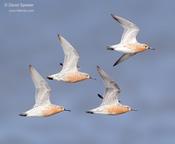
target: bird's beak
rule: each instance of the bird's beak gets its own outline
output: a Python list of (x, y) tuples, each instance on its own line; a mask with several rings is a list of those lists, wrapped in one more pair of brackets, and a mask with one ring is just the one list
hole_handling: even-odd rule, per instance
[(71, 110), (67, 109), (64, 108), (64, 112), (65, 111), (71, 112)]
[(149, 47), (149, 50), (157, 50), (155, 48)]
[(131, 108), (131, 111), (139, 111), (137, 109)]
[(95, 80), (97, 79), (90, 76), (89, 79)]

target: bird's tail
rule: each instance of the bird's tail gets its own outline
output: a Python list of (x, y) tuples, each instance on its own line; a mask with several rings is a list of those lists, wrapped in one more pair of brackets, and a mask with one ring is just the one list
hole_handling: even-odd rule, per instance
[(95, 113), (91, 111), (86, 111), (86, 113), (93, 114)]
[(111, 46), (107, 46), (107, 50), (113, 50), (115, 49)]
[(26, 113), (22, 113), (20, 114), (19, 115), (19, 116), (23, 116), (26, 117), (28, 115)]
[(51, 76), (47, 76), (47, 79), (52, 80), (53, 80), (53, 77)]

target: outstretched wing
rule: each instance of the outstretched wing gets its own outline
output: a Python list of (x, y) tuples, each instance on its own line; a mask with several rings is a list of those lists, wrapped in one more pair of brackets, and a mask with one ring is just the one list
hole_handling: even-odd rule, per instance
[(61, 45), (63, 49), (64, 53), (65, 57), (64, 55), (64, 60), (63, 67), (62, 71), (67, 71), (71, 70), (73, 71), (77, 71), (79, 56), (79, 55), (75, 49), (65, 38), (60, 35), (58, 35), (58, 38)]
[(133, 56), (137, 53), (128, 53), (124, 54), (112, 65), (115, 66), (120, 63), (126, 60), (132, 56)]
[(137, 42), (136, 37), (139, 31), (139, 29), (135, 24), (130, 21), (119, 16), (118, 16), (111, 14), (112, 17), (118, 22), (119, 22), (124, 29), (124, 30), (121, 40), (122, 43), (135, 43)]
[(32, 65), (29, 65), (29, 70), (34, 84), (36, 89), (35, 96), (35, 103), (34, 107), (35, 107), (46, 104), (50, 104), (50, 100), (49, 98), (51, 91), (51, 90), (48, 84), (44, 79), (37, 71)]
[(105, 93), (103, 97), (103, 100), (101, 105), (105, 105), (119, 103), (118, 97), (119, 98), (120, 89), (118, 85), (112, 80), (111, 79), (106, 73), (105, 71), (98, 66), (97, 67), (97, 71), (103, 80), (104, 81), (105, 89)]

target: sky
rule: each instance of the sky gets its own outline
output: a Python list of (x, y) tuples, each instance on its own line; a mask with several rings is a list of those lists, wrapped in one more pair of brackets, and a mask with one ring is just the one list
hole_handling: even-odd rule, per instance
[[(174, 16), (175, 10), (175, 1), (171, 0), (166, 1), (154, 0), (112, 0), (108, 1), (102, 0), (85, 1), (76, 0), (72, 1), (64, 0), (40, 1), (42, 0), (0, 0), (0, 45), (0, 95), (1, 99), (0, 104), (0, 143), (7, 144), (45, 144), (49, 143), (80, 144), (82, 143), (87, 144), (91, 143), (100, 144), (110, 143), (135, 144), (162, 144), (175, 142), (175, 97), (174, 93), (175, 53), (174, 45), (175, 29), (174, 31), (175, 20)], [(79, 54), (81, 71), (86, 72), (98, 80), (88, 80), (73, 84), (47, 80), (52, 90), (51, 101), (55, 104), (63, 105), (65, 108), (73, 110), (70, 112), (65, 112), (46, 118), (29, 118), (17, 116), (18, 114), (31, 108), (34, 104), (34, 99), (35, 89), (28, 70), (28, 65), (32, 64), (40, 73), (45, 78), (49, 75), (61, 70), (59, 63), (63, 62), (64, 56), (63, 51), (57, 39), (57, 34), (61, 34), (75, 47)], [(121, 53), (106, 50), (106, 46), (118, 43), (121, 37), (123, 28), (110, 17), (110, 13), (124, 17), (137, 24), (140, 29), (138, 37), (138, 41), (148, 43), (156, 51), (148, 51), (137, 55), (122, 63), (115, 67), (112, 67), (113, 63), (120, 57)], [(104, 90), (104, 85), (96, 70), (97, 65), (104, 69), (117, 83), (121, 89), (120, 101), (123, 103), (139, 110), (138, 111), (116, 116), (94, 115), (85, 114), (85, 111), (97, 107), (102, 101), (97, 97), (97, 93), (103, 94)], [(28, 7), (21, 4), (30, 4)]]

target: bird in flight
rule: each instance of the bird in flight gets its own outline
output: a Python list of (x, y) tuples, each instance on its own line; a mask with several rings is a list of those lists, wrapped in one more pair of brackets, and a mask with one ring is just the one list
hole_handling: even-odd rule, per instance
[(49, 98), (51, 94), (51, 89), (48, 84), (44, 79), (37, 71), (32, 65), (29, 65), (29, 71), (31, 76), (36, 89), (35, 96), (35, 105), (29, 110), (18, 115), (23, 116), (30, 117), (34, 116), (41, 117), (47, 117), (55, 114), (58, 113), (65, 111), (71, 111), (66, 109), (63, 106), (55, 105), (51, 103)]
[(75, 49), (65, 38), (60, 35), (58, 35), (58, 39), (63, 49), (65, 57), (64, 58), (64, 64), (60, 63), (61, 66), (62, 64), (62, 70), (59, 72), (55, 74), (51, 75), (47, 77), (49, 80), (53, 80), (62, 81), (69, 83), (75, 83), (84, 80), (89, 79), (93, 79), (88, 73), (80, 72), (79, 69), (78, 62), (79, 58), (79, 54), (78, 53)]
[(102, 114), (113, 115), (117, 115), (125, 113), (131, 111), (137, 111), (129, 106), (121, 104), (119, 100), (120, 89), (118, 85), (109, 77), (105, 71), (98, 66), (97, 67), (97, 71), (102, 79), (104, 83), (105, 87), (105, 91), (104, 96), (103, 96), (99, 94), (98, 95), (102, 100), (102, 102), (100, 106), (96, 108), (92, 109), (88, 111), (87, 112), (87, 113), (94, 114)]
[(149, 44), (143, 43), (139, 43), (136, 38), (139, 32), (139, 28), (135, 24), (128, 20), (122, 17), (111, 14), (111, 15), (115, 21), (116, 20), (124, 29), (124, 33), (123, 31), (122, 37), (120, 43), (113, 45), (107, 47), (108, 50), (113, 50), (118, 51), (124, 53), (113, 65), (114, 66), (115, 66), (120, 63), (126, 60), (130, 57), (135, 55), (136, 54), (144, 51), (149, 49), (153, 50), (155, 50), (148, 45)]

